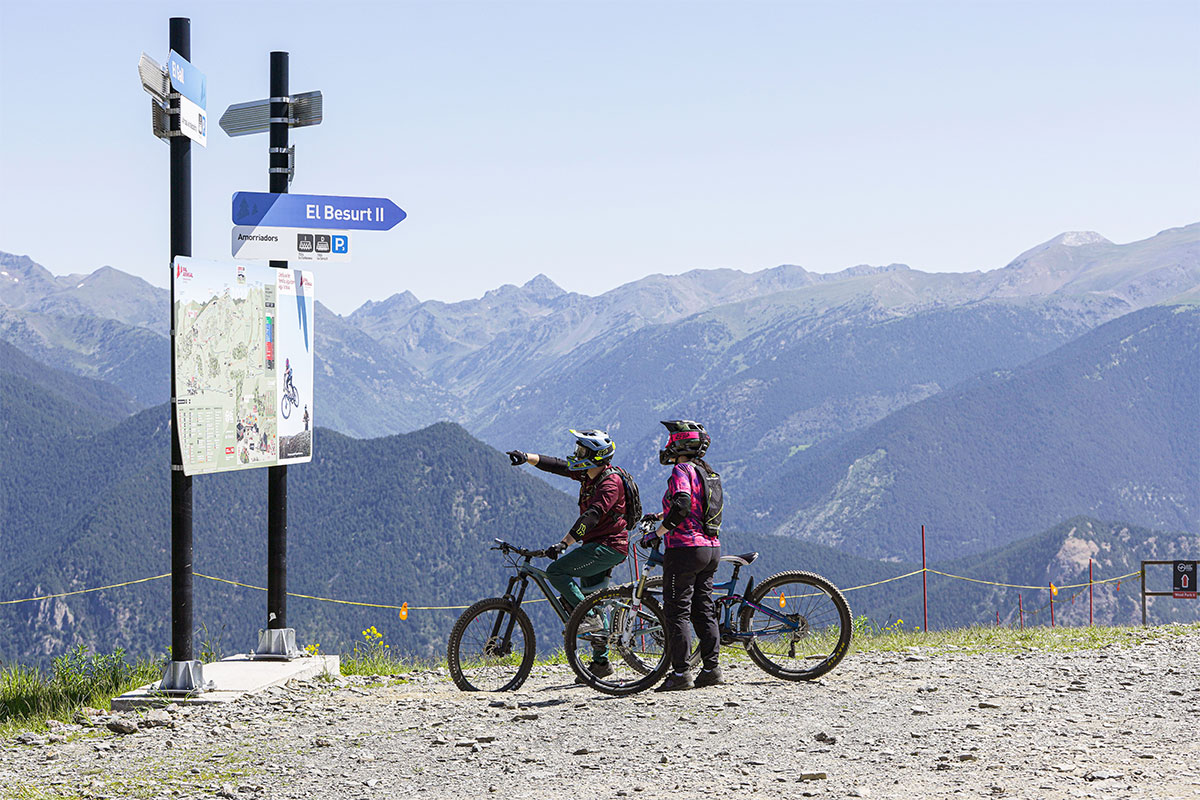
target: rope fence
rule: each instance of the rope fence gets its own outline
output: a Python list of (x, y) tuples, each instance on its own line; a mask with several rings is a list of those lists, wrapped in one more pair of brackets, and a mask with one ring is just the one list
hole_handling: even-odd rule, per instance
[[(1035, 609), (1026, 609), (1019, 594), (1017, 608), (1022, 628), (1026, 618), (1034, 618), (1049, 608), (1053, 621), (1055, 598), (1062, 589), (1079, 589), (1066, 600), (1072, 604), (1079, 595), (1095, 586), (1116, 583), (1118, 592), (1120, 582), (1141, 575), (1141, 570), (1114, 577), (1092, 580), (1083, 583), (1056, 585), (1052, 582), (1046, 585), (1026, 585), (991, 581), (958, 575), (924, 567), (907, 573), (868, 583), (840, 589), (844, 593), (875, 587), (929, 573), (951, 579), (1004, 588), (1024, 590), (1050, 591), (1049, 602)], [(411, 611), (436, 611), (465, 610), (471, 605), (412, 606), (405, 602), (398, 604), (372, 603), (291, 592), (286, 592), (289, 597), (336, 604), (398, 611), (402, 621)], [(6, 606), (61, 598), (127, 587), (168, 578), (172, 575), (168, 573), (96, 587), (10, 600), (0, 601), (0, 606)], [(256, 591), (268, 591), (263, 587), (193, 571), (194, 577)], [(544, 597), (524, 601), (528, 603), (548, 602)], [(1012, 619), (1011, 609), (1005, 619)], [(997, 625), (1001, 614), (997, 609)]]

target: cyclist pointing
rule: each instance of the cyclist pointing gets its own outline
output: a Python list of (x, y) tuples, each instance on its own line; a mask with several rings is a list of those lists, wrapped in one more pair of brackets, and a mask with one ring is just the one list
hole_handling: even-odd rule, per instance
[[(513, 466), (529, 463), (541, 470), (572, 479), (580, 483), (578, 503), (580, 515), (560, 541), (548, 548), (547, 553), (556, 560), (545, 570), (549, 580), (570, 609), (583, 601), (585, 592), (594, 591), (608, 578), (613, 567), (623, 562), (629, 552), (624, 516), (626, 505), (624, 483), (616, 471), (607, 469), (615, 451), (615, 444), (605, 432), (599, 430), (569, 431), (576, 439), (576, 450), (565, 461), (555, 457), (512, 450), (507, 453)], [(602, 649), (596, 648), (590, 670), (601, 677), (612, 673)], [(567, 556), (557, 557), (577, 541), (582, 545)]]

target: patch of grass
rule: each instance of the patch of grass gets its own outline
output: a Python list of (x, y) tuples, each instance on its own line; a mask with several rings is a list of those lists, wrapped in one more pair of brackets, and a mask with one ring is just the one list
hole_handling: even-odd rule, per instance
[(356, 642), (351, 653), (342, 655), (340, 661), (340, 670), (343, 675), (401, 675), (428, 666), (413, 658), (392, 653), (390, 646), (384, 640), (384, 636), (373, 626), (362, 632), (363, 641)]
[(1023, 630), (1005, 627), (979, 626), (941, 631), (922, 632), (918, 629), (904, 629), (902, 620), (880, 629), (861, 617), (856, 619), (852, 650), (860, 652), (885, 652), (921, 648), (941, 652), (1022, 652), (1032, 650), (1062, 652), (1110, 647), (1132, 647), (1152, 640), (1200, 632), (1200, 624), (1145, 627), (1115, 626), (1067, 627), (1028, 627)]
[(159, 678), (162, 672), (162, 661), (126, 661), (124, 650), (118, 649), (109, 654), (90, 653), (81, 645), (73, 650), (55, 659), (48, 674), (37, 668), (13, 664), (0, 667), (0, 735), (11, 735), (23, 730), (43, 728), (48, 719), (68, 720), (84, 705), (108, 709), (112, 697)]
[(64, 787), (58, 787), (48, 788), (44, 786), (19, 781), (4, 787), (2, 796), (6, 800), (77, 800), (84, 796), (74, 790)]

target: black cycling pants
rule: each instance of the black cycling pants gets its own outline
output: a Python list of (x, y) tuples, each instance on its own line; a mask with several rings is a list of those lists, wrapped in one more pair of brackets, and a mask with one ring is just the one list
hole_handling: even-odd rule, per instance
[(689, 670), (688, 659), (691, 649), (689, 621), (697, 636), (704, 669), (712, 669), (717, 666), (719, 654), (719, 634), (717, 614), (712, 594), (715, 573), (719, 563), (720, 547), (680, 547), (667, 549), (664, 555), (664, 609), (667, 620), (667, 634), (672, 650), (672, 667), (677, 674)]

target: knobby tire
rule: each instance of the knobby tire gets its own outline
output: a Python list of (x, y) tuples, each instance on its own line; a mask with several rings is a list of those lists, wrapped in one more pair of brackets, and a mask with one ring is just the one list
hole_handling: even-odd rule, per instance
[[(626, 584), (591, 594), (573, 610), (564, 630), (564, 647), (568, 662), (576, 674), (585, 684), (598, 691), (615, 696), (630, 695), (650, 688), (661, 681), (670, 667), (670, 654), (666, 639), (666, 620), (660, 604), (647, 592), (642, 598), (642, 608), (639, 614), (639, 623), (648, 625), (645, 632), (635, 635), (635, 642), (661, 647), (661, 654), (651, 653), (657, 659), (652, 664), (643, 659), (640, 652), (629, 652), (620, 646), (616, 636), (608, 638), (608, 657), (618, 674), (599, 678), (590, 671), (584, 660), (592, 655), (589, 640), (578, 638), (578, 628), (591, 610), (598, 607), (612, 608), (632, 603), (635, 584)], [(622, 619), (628, 619), (628, 614), (621, 614)]]
[[(531, 673), (536, 653), (536, 641), (533, 625), (525, 611), (508, 599), (497, 597), (480, 600), (463, 612), (452, 629), (447, 646), (447, 660), (451, 678), (459, 689), (465, 691), (508, 691), (520, 688)], [(463, 639), (475, 619), (494, 611), (500, 622), (501, 639), (511, 618), (515, 619), (512, 637), (507, 646), (511, 647), (519, 641), (523, 649), (516, 664), (512, 663), (516, 654), (495, 653), (495, 646), (503, 643), (494, 641), (489, 637), (480, 643), (474, 631), (466, 645), (468, 652), (463, 652), (464, 644)], [(488, 634), (495, 622), (490, 619), (479, 629)], [(492, 670), (487, 681), (481, 672), (485, 669)], [(474, 661), (477, 657), (484, 663), (477, 667)]]
[[(763, 647), (759, 643), (759, 637), (752, 638), (747, 644), (748, 654), (759, 667), (773, 676), (788, 680), (812, 680), (820, 677), (836, 667), (848, 651), (852, 633), (852, 618), (849, 606), (840, 590), (825, 578), (814, 573), (802, 571), (790, 571), (774, 575), (757, 586), (749, 599), (768, 607), (777, 602), (773, 596), (783, 595), (786, 603), (797, 602), (787, 610), (788, 615), (808, 623), (815, 623), (820, 629), (783, 636), (782, 641), (763, 636)], [(771, 645), (785, 644), (794, 649), (796, 645), (807, 643), (815, 649), (814, 655), (801, 658), (802, 667), (784, 663), (781, 654), (769, 652)], [(771, 627), (775, 620), (746, 605), (741, 612), (739, 623), (743, 632), (752, 631), (754, 625)], [(821, 595), (828, 599), (831, 609), (819, 608), (817, 604)], [(804, 615), (806, 607), (821, 618), (812, 620)], [(797, 660), (793, 654), (788, 660)], [(819, 644), (824, 640), (829, 645)]]

